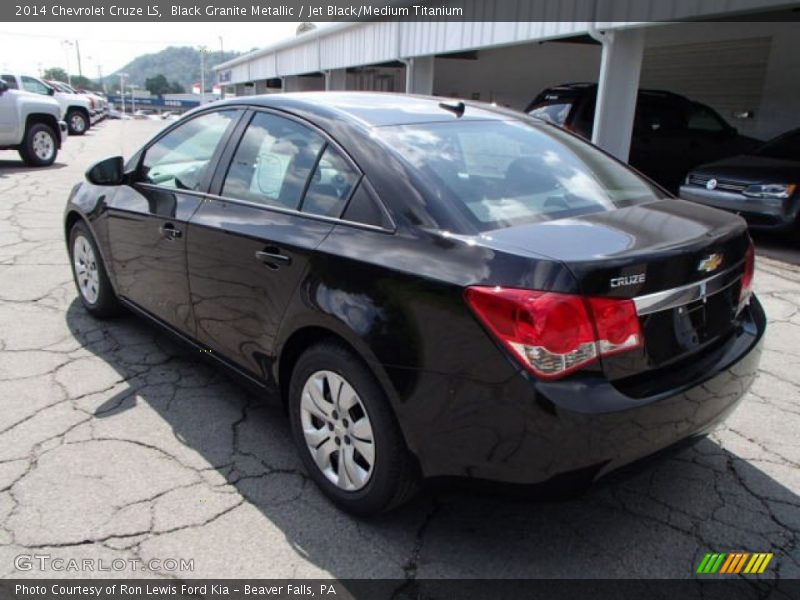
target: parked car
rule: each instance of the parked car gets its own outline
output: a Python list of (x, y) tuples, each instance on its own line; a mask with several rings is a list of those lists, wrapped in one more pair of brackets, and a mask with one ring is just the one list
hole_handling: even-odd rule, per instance
[(703, 165), (692, 170), (680, 190), (680, 198), (734, 212), (745, 218), (752, 228), (782, 231), (800, 230), (800, 129), (795, 129), (773, 139), (749, 154), (742, 155)]
[[(638, 95), (629, 163), (634, 167), (673, 193), (677, 192), (688, 171), (699, 164), (750, 151), (761, 143), (756, 139), (741, 135), (710, 107), (671, 92), (642, 89)], [(525, 111), (532, 116), (553, 122), (588, 139), (592, 137), (597, 91), (597, 84), (581, 83), (562, 85), (545, 90), (536, 97)]]
[(97, 163), (68, 198), (65, 217), (67, 244), (80, 301), (91, 314), (103, 318), (126, 308), (158, 324), (288, 407), (295, 444), (310, 475), (328, 497), (347, 511), (366, 515), (394, 507), (410, 496), (420, 476), (463, 476), (527, 484), (573, 476), (590, 481), (624, 464), (710, 430), (733, 410), (755, 377), (765, 325), (764, 313), (752, 292), (753, 250), (744, 220), (728, 213), (670, 198), (626, 166), (562, 129), (515, 112), (475, 103), (444, 104), (440, 99), (387, 94), (330, 92), (241, 97), (198, 108), (167, 127), (126, 162), (119, 156)]
[(11, 90), (6, 82), (0, 78), (0, 150), (17, 150), (26, 164), (33, 166), (47, 166), (53, 163), (67, 134), (67, 125), (61, 118), (61, 108), (58, 102), (51, 98), (16, 90)]
[(101, 120), (105, 117), (105, 113), (107, 102), (105, 98), (93, 92), (85, 90), (77, 90), (67, 83), (54, 80), (45, 80), (46, 83), (60, 92), (68, 94), (79, 94), (87, 98), (90, 104), (89, 108), (91, 124), (93, 125)]
[(52, 96), (61, 104), (62, 114), (67, 124), (70, 135), (83, 135), (91, 126), (90, 103), (88, 99), (78, 94), (65, 93), (57, 90), (38, 77), (16, 74), (5, 73), (0, 76), (12, 89), (18, 89), (42, 95)]

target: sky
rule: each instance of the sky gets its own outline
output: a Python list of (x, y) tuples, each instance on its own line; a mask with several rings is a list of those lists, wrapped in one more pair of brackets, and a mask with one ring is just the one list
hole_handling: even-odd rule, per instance
[(139, 55), (156, 52), (169, 46), (207, 46), (211, 51), (220, 49), (220, 35), (225, 50), (248, 51), (255, 47), (262, 47), (294, 36), (298, 22), (210, 23), (195, 22), (189, 23), (9, 23), (0, 23), (0, 65), (2, 69), (37, 75), (41, 70), (53, 67), (69, 68), (72, 75), (78, 73), (75, 47), (64, 43), (78, 41), (80, 50), (83, 75), (96, 78), (100, 67), (104, 76), (114, 72)]

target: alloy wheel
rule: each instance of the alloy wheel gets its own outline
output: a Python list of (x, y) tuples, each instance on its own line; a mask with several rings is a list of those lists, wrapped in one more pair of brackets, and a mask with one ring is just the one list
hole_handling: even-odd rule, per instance
[(358, 491), (368, 484), (375, 464), (375, 451), (373, 429), (364, 405), (353, 387), (340, 375), (331, 371), (317, 371), (308, 378), (303, 388), (301, 398), (301, 422), (305, 440), (314, 462), (329, 481), (344, 491)]
[(99, 278), (98, 266), (94, 250), (90, 242), (83, 235), (79, 235), (74, 239), (73, 252), (73, 261), (78, 287), (83, 298), (90, 304), (96, 304), (99, 293), (99, 287), (100, 283)]

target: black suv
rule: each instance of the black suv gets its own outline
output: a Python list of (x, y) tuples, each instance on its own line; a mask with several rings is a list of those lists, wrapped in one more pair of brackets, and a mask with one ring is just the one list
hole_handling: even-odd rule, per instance
[[(741, 135), (710, 107), (671, 92), (641, 89), (638, 94), (637, 106), (629, 161), (631, 165), (672, 192), (677, 192), (688, 171), (697, 165), (748, 152), (760, 144), (759, 140)], [(588, 83), (571, 83), (549, 88), (538, 95), (526, 109), (527, 114), (553, 122), (591, 140), (598, 84)]]

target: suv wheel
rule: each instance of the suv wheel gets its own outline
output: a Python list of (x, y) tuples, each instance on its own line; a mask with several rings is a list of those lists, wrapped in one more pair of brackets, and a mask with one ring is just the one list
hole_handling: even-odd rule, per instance
[(122, 311), (122, 307), (115, 294), (110, 282), (101, 256), (97, 248), (92, 235), (85, 223), (79, 221), (71, 229), (69, 239), (69, 251), (74, 281), (81, 301), (86, 309), (95, 317), (104, 318), (119, 315)]
[(339, 507), (354, 514), (365, 515), (377, 514), (395, 507), (409, 499), (416, 489), (418, 478), (415, 464), (406, 447), (401, 432), (384, 393), (372, 374), (362, 362), (342, 345), (326, 342), (310, 347), (299, 359), (293, 371), (289, 391), (289, 409), (293, 436), (302, 460), (311, 477), (326, 495)]
[(82, 135), (89, 129), (89, 120), (85, 113), (78, 109), (69, 109), (67, 116), (68, 131), (70, 135)]
[(58, 143), (55, 131), (49, 126), (43, 123), (35, 123), (28, 128), (26, 132), (25, 137), (19, 149), (19, 154), (25, 163), (32, 166), (49, 166), (54, 162), (58, 151)]

